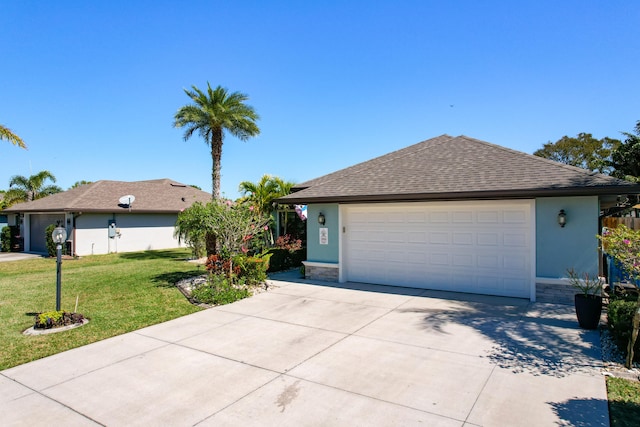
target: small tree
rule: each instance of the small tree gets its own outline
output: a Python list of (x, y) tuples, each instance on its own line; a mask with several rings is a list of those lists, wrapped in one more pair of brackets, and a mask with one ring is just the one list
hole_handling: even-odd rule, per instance
[(243, 203), (234, 203), (229, 200), (216, 200), (209, 203), (211, 215), (211, 222), (213, 226), (213, 231), (220, 246), (220, 253), (227, 258), (239, 253), (247, 253), (253, 249), (260, 250), (263, 248), (256, 248), (251, 246), (261, 241), (261, 235), (269, 229), (270, 216), (259, 214), (254, 207)]
[[(630, 229), (621, 223), (617, 228), (608, 230), (598, 237), (602, 243), (603, 250), (612, 257), (633, 280), (640, 280), (640, 231), (635, 231)], [(637, 298), (636, 307), (632, 322), (632, 331), (628, 346), (625, 366), (630, 370), (634, 356), (634, 348), (640, 328), (640, 298)]]
[(183, 240), (191, 249), (194, 257), (199, 258), (205, 255), (205, 237), (207, 233), (212, 227), (209, 209), (200, 202), (196, 202), (190, 207), (182, 211), (178, 216), (175, 228), (174, 235), (179, 241)]
[(260, 237), (268, 228), (271, 217), (257, 213), (254, 207), (244, 203), (234, 203), (229, 200), (215, 200), (203, 205), (197, 202), (179, 214), (176, 224), (174, 235), (188, 244), (196, 256), (201, 256), (204, 251), (206, 235), (215, 235), (220, 251), (224, 258), (229, 258), (236, 254), (260, 250)]

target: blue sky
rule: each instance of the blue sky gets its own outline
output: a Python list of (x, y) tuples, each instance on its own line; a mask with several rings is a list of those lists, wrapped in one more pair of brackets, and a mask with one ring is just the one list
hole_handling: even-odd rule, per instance
[(245, 143), (228, 136), (223, 145), (222, 190), (227, 197), (236, 198), (239, 181), (256, 181), (266, 172), (298, 183), (441, 134), (466, 135), (532, 154), (546, 142), (584, 132), (621, 139), (620, 131), (631, 132), (640, 115), (638, 80), (640, 68), (640, 3), (632, 1), (320, 1), (46, 1), (4, 0), (0, 3), (0, 122), (25, 139), (28, 151), (0, 142), (0, 189), (6, 189), (11, 176), (50, 170), (65, 190), (78, 180), (136, 180), (169, 178), (211, 191), (211, 159), (209, 149), (198, 135), (184, 142), (181, 131), (172, 127), (174, 112), (189, 101), (182, 88), (220, 85), (249, 95), (249, 102), (260, 115), (261, 134)]

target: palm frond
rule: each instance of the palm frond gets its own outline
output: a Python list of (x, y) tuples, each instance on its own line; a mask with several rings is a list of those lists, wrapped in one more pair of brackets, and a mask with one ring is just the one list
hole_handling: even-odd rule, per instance
[(219, 194), (219, 169), (223, 141), (226, 131), (242, 140), (259, 134), (260, 130), (255, 122), (259, 117), (251, 106), (245, 105), (244, 101), (248, 100), (248, 96), (239, 92), (229, 93), (227, 89), (220, 86), (213, 88), (208, 81), (206, 93), (193, 85), (190, 90), (184, 89), (185, 94), (191, 99), (192, 103), (181, 107), (174, 116), (174, 128), (185, 128), (184, 139), (188, 140), (196, 132), (210, 145), (212, 153), (212, 171), (213, 197), (217, 198)]
[(27, 149), (27, 147), (23, 140), (19, 136), (15, 134), (8, 128), (0, 124), (0, 140), (7, 140), (14, 145), (16, 145), (21, 148)]

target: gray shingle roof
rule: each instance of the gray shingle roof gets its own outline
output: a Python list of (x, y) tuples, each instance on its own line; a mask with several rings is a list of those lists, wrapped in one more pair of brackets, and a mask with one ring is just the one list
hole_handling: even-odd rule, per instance
[(289, 203), (434, 200), (494, 198), (518, 198), (544, 196), (622, 194), (640, 193), (640, 185), (617, 179), (609, 176), (570, 166), (464, 136), (453, 137), (448, 135), (442, 135), (385, 155), (297, 185), (293, 193), (279, 200)]
[(84, 185), (34, 201), (16, 204), (5, 210), (4, 212), (105, 212), (113, 213), (128, 212), (128, 207), (119, 205), (119, 198), (126, 195), (135, 195), (135, 200), (131, 207), (131, 213), (174, 213), (192, 205), (196, 200), (205, 203), (211, 200), (210, 194), (192, 187), (167, 179), (130, 182), (101, 180), (93, 183)]

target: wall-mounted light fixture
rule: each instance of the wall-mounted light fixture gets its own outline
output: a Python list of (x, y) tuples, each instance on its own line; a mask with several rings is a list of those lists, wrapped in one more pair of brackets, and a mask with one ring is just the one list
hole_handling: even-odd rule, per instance
[(558, 215), (557, 219), (558, 223), (561, 227), (565, 227), (567, 221), (566, 218), (566, 214), (564, 210), (565, 209), (561, 209)]
[(320, 212), (318, 216), (318, 223), (321, 225), (325, 225), (326, 218), (322, 212)]

